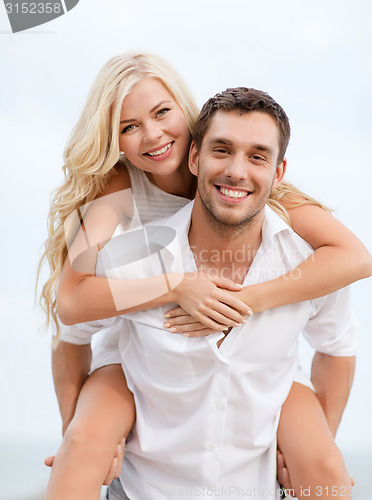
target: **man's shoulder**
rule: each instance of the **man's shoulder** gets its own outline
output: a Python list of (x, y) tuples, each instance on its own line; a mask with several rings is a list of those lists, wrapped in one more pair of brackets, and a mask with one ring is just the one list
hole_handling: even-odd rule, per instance
[(310, 255), (314, 251), (310, 244), (300, 236), (273, 210), (267, 206), (265, 208), (265, 215), (262, 232), (264, 244), (269, 248), (276, 249), (280, 252), (283, 258), (289, 258), (294, 259), (293, 265), (296, 265)]

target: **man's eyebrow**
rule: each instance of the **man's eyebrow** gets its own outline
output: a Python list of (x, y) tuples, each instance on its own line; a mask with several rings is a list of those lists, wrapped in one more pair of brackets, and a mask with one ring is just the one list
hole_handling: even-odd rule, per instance
[[(150, 114), (156, 110), (159, 107), (165, 103), (171, 103), (171, 101), (170, 101), (165, 100), (161, 101), (152, 108), (151, 107)], [(125, 123), (133, 122), (137, 120), (134, 118), (131, 119), (123, 120), (120, 121), (120, 124)]]
[(268, 146), (261, 144), (254, 144), (252, 147), (252, 149), (269, 153), (272, 155), (273, 153), (273, 149)]
[(217, 144), (232, 145), (233, 143), (229, 139), (221, 137), (216, 137), (214, 138), (212, 137), (209, 142), (212, 144)]

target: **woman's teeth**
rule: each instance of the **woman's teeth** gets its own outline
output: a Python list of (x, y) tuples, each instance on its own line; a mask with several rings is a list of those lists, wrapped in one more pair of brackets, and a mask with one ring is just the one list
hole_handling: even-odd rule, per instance
[(248, 194), (249, 193), (245, 191), (229, 190), (223, 187), (219, 187), (220, 192), (224, 195), (231, 198), (242, 198), (247, 196)]
[(152, 152), (146, 153), (150, 156), (158, 156), (164, 153), (171, 147), (173, 143), (172, 142), (162, 148), (154, 152)]

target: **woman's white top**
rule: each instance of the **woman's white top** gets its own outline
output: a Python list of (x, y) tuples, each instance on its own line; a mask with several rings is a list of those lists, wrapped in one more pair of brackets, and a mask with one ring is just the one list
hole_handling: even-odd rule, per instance
[[(98, 254), (96, 269), (97, 276), (106, 276), (108, 267), (105, 258), (107, 254), (105, 250), (112, 245), (120, 244), (120, 236), (139, 228), (148, 222), (162, 219), (171, 216), (190, 202), (188, 199), (165, 192), (150, 181), (145, 172), (132, 165), (128, 160), (122, 160), (127, 169), (131, 184), (131, 194), (133, 205), (133, 214), (130, 221), (126, 220), (119, 224), (113, 234), (111, 239)], [(108, 322), (114, 324), (117, 318), (105, 319), (105, 328), (101, 333), (102, 325), (100, 321), (93, 321), (70, 326), (60, 324), (61, 330), (61, 340), (78, 345), (89, 344), (92, 339), (92, 334), (100, 333), (94, 336), (94, 343), (92, 367), (92, 371), (105, 364), (105, 357), (102, 353), (117, 349), (118, 335), (110, 335), (107, 330)], [(99, 363), (95, 355), (96, 351), (100, 351)], [(129, 196), (126, 191), (125, 196)]]

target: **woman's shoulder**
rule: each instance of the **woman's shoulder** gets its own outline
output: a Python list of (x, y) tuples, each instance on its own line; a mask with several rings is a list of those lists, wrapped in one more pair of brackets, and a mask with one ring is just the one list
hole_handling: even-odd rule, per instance
[(103, 190), (97, 197), (100, 197), (115, 193), (123, 190), (131, 188), (131, 182), (127, 167), (124, 161), (119, 160), (117, 164), (113, 167), (107, 175), (107, 178), (105, 186)]

